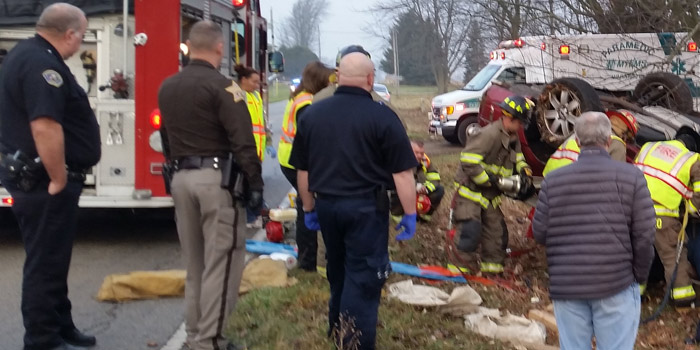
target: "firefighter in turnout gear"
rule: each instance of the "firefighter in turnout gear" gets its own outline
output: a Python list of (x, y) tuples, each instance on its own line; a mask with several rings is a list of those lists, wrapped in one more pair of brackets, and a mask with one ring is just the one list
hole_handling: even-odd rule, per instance
[[(676, 264), (677, 246), (685, 210), (681, 210), (685, 201), (689, 215), (697, 216), (700, 202), (700, 164), (697, 152), (697, 140), (689, 134), (681, 134), (676, 136), (675, 140), (646, 143), (639, 152), (635, 160), (635, 165), (644, 173), (651, 196), (653, 200), (657, 218), (656, 225), (655, 248), (664, 267), (666, 283), (669, 284)], [(671, 296), (676, 306), (688, 306), (695, 300), (696, 294), (691, 283), (691, 276), (695, 275), (687, 256), (687, 249), (684, 245), (681, 254), (676, 278), (673, 284)]]
[(519, 129), (528, 127), (533, 103), (520, 96), (512, 96), (505, 99), (500, 105), (503, 114), (500, 120), (485, 127), (478, 133), (470, 137), (460, 157), (461, 165), (458, 169), (456, 180), (458, 187), (458, 192), (455, 197), (454, 219), (458, 228), (454, 238), (458, 251), (459, 261), (448, 264), (448, 268), (455, 272), (459, 270), (469, 274), (477, 265), (476, 251), (481, 243), (481, 271), (487, 273), (503, 273), (508, 236), (502, 212), (499, 208), (502, 192), (497, 186), (499, 178), (518, 174), (531, 180), (532, 171), (525, 161), (518, 135)]
[[(622, 162), (626, 162), (626, 146), (628, 142), (634, 143), (639, 126), (635, 117), (630, 111), (622, 109), (620, 110), (610, 110), (606, 112), (612, 124), (612, 142), (608, 150), (612, 159)], [(543, 171), (543, 176), (547, 176), (547, 174), (554, 170), (570, 164), (574, 162), (578, 159), (580, 148), (574, 134), (573, 134), (561, 144), (548, 160)]]
[[(432, 165), (429, 158), (425, 153), (424, 143), (422, 141), (412, 140), (411, 143), (414, 154), (419, 164), (414, 173), (414, 177), (416, 182), (416, 195), (424, 194), (429, 198), (430, 204), (430, 208), (424, 213), (419, 213), (419, 219), (426, 222), (430, 222), (433, 214), (438, 207), (445, 193), (444, 188), (440, 183), (440, 174)], [(391, 191), (391, 209), (392, 219), (399, 223), (403, 214), (403, 209), (399, 200), (398, 196), (395, 191)]]

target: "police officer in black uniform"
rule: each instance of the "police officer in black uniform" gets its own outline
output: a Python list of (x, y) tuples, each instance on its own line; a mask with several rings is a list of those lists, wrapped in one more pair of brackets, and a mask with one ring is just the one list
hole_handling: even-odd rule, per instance
[(0, 180), (14, 198), (13, 211), (20, 226), (26, 254), (23, 273), (22, 300), (21, 306), (25, 329), (24, 350), (67, 349), (67, 344), (77, 346), (91, 346), (96, 344), (95, 338), (84, 334), (76, 329), (71, 314), (71, 303), (68, 297), (67, 278), (76, 226), (78, 203), (85, 177), (85, 171), (98, 162), (101, 153), (98, 125), (85, 92), (78, 84), (64, 61), (79, 50), (87, 25), (84, 13), (77, 7), (63, 3), (55, 3), (44, 10), (36, 24), (37, 36), (20, 42), (7, 56), (0, 71)]
[(190, 62), (181, 72), (166, 79), (161, 86), (158, 98), (163, 119), (162, 134), (166, 156), (177, 168), (170, 186), (175, 206), (177, 229), (187, 270), (185, 293), (185, 322), (188, 346), (194, 350), (231, 350), (237, 348), (222, 335), (237, 300), (245, 259), (246, 206), (258, 216), (262, 205), (263, 180), (261, 174), (262, 169), (253, 136), (251, 119), (246, 102), (246, 94), (236, 83), (220, 74), (218, 68), (223, 56), (224, 38), (220, 25), (210, 21), (200, 21), (192, 26), (187, 42), (190, 50)]
[(339, 86), (333, 96), (308, 107), (299, 122), (290, 162), (298, 170), (299, 194), (302, 198), (306, 224), (311, 230), (321, 229), (327, 249), (327, 275), (331, 292), (329, 304), (329, 332), (338, 335), (333, 329), (345, 331), (352, 329), (340, 320), (341, 314), (346, 321), (353, 321), (357, 332), (348, 334), (343, 341), (347, 349), (355, 349), (353, 337), (359, 341), (359, 350), (375, 349), (377, 314), (382, 288), (391, 270), (388, 254), (388, 232), (389, 204), (387, 190), (395, 187), (405, 213), (397, 228), (400, 232), (396, 240), (410, 239), (415, 234), (416, 218), (414, 168), (418, 165), (405, 131), (398, 117), (385, 104), (372, 100), (371, 94), (374, 78), (374, 66), (368, 57), (361, 53), (351, 53), (342, 58), (339, 69)]

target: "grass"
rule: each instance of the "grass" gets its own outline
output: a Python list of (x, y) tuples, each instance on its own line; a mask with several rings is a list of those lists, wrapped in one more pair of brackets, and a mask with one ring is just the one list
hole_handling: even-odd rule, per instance
[(289, 85), (285, 83), (274, 82), (268, 85), (268, 103), (272, 103), (282, 101), (289, 99), (290, 93)]
[[(328, 282), (317, 274), (296, 270), (291, 273), (300, 281), (295, 285), (284, 289), (276, 288), (268, 288), (255, 291), (242, 297), (238, 304), (229, 329), (229, 336), (239, 344), (244, 345), (251, 349), (275, 349), (328, 350), (333, 348), (332, 342), (326, 337), (327, 321)], [(394, 350), (419, 349), (435, 350), (480, 349), (494, 349), (501, 348), (501, 344), (464, 331), (463, 319), (439, 314), (433, 310), (424, 310), (389, 299), (384, 299), (380, 307), (377, 343), (377, 349)]]

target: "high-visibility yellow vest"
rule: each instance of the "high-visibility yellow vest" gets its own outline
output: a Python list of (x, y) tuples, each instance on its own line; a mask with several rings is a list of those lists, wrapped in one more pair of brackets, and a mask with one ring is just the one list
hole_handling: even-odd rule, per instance
[(293, 99), (289, 101), (286, 107), (282, 127), (282, 132), (278, 148), (278, 156), (280, 164), (285, 167), (292, 169), (295, 168), (289, 164), (293, 141), (296, 135), (297, 127), (297, 114), (300, 109), (311, 104), (312, 103), (313, 95), (305, 91), (303, 91)]
[[(543, 171), (543, 176), (545, 176), (552, 171), (573, 163), (577, 161), (580, 153), (580, 148), (574, 134), (572, 135), (560, 145), (557, 149), (549, 158)], [(624, 140), (615, 135), (611, 135), (613, 139), (625, 144)]]
[(671, 141), (651, 142), (647, 143), (642, 147), (635, 160), (635, 165), (644, 173), (657, 215), (662, 216), (678, 217), (680, 204), (683, 198), (690, 199), (693, 194), (693, 188), (689, 187), (690, 177), (690, 170), (692, 166), (698, 159), (698, 155), (690, 151), (680, 141), (672, 140)]
[(251, 116), (253, 134), (256, 144), (256, 148), (258, 156), (261, 161), (264, 159), (264, 149), (266, 145), (266, 136), (263, 112), (263, 104), (262, 99), (258, 91), (246, 92), (248, 109)]

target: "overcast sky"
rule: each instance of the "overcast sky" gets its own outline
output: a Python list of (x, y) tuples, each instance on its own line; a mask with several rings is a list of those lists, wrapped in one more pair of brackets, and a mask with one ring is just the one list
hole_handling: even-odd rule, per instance
[[(327, 64), (335, 64), (335, 58), (339, 49), (352, 44), (359, 44), (369, 51), (374, 62), (378, 65), (382, 58), (383, 52), (388, 45), (386, 40), (376, 35), (377, 32), (387, 32), (391, 24), (390, 20), (383, 21), (379, 20), (369, 12), (365, 12), (375, 4), (377, 0), (328, 0), (329, 5), (328, 14), (321, 24), (321, 36), (320, 40), (322, 61)], [(274, 23), (275, 41), (276, 47), (281, 44), (281, 36), (282, 21), (290, 15), (295, 0), (261, 0), (261, 9), (263, 17), (267, 18), (269, 24), (271, 19), (270, 12), (271, 8)], [(310, 49), (318, 55), (318, 42)]]

